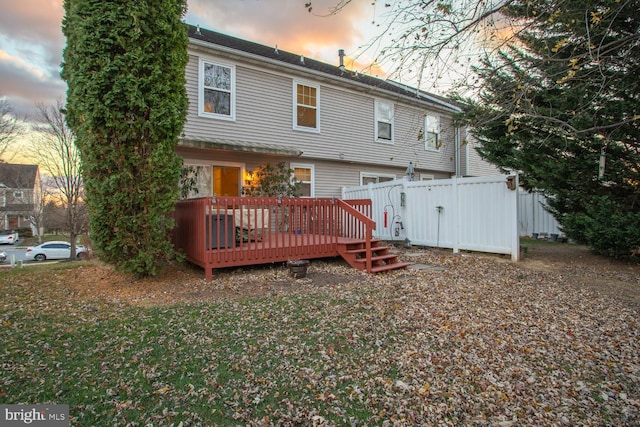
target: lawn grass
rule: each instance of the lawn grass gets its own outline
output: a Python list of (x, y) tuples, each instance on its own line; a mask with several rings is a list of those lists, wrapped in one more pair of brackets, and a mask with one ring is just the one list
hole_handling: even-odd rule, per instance
[[(369, 419), (373, 414), (360, 403), (353, 371), (367, 372), (365, 355), (375, 355), (382, 340), (393, 340), (393, 334), (372, 322), (369, 332), (357, 337), (341, 333), (359, 317), (367, 314), (352, 308), (350, 299), (337, 300), (329, 297), (260, 299), (214, 304), (177, 305), (168, 307), (145, 308), (96, 301), (80, 302), (58, 292), (55, 286), (37, 287), (20, 283), (29, 273), (12, 271), (3, 281), (2, 332), (0, 403), (57, 403), (70, 405), (74, 425), (144, 425), (148, 424), (219, 425), (248, 422), (272, 417), (297, 423), (316, 415), (335, 422), (351, 418)], [(390, 364), (374, 373), (382, 378), (392, 378), (397, 368)]]
[(640, 407), (640, 384), (638, 377), (640, 346), (638, 312), (596, 294), (557, 285), (562, 276), (519, 269), (517, 265), (464, 256), (446, 257), (434, 252), (428, 263), (446, 266), (446, 270), (360, 276), (356, 286), (342, 285), (321, 292), (273, 295), (268, 297), (141, 307), (99, 295), (79, 294), (77, 288), (66, 286), (63, 278), (85, 274), (80, 262), (17, 269), (0, 274), (0, 404), (69, 404), (72, 426), (107, 425), (111, 426), (344, 425), (585, 425), (636, 425)]
[(530, 245), (547, 246), (566, 245), (571, 243), (567, 243), (556, 241), (544, 239), (535, 239), (527, 237), (520, 237), (520, 244), (523, 245)]

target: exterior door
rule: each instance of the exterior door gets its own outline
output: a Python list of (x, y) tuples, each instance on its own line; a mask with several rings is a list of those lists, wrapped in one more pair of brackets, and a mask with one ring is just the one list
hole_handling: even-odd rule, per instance
[(235, 197), (240, 196), (241, 180), (241, 168), (232, 166), (219, 166), (213, 165), (213, 193), (217, 196), (226, 196)]

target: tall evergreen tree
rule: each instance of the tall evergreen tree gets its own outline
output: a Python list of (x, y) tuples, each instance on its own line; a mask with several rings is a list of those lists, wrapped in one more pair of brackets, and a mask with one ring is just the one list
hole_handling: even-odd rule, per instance
[(76, 136), (81, 155), (87, 202), (90, 211), (92, 240), (102, 259), (123, 270), (142, 275), (154, 275), (173, 253), (168, 232), (174, 224), (168, 216), (177, 198), (181, 163), (174, 151), (186, 117), (187, 103), (184, 72), (187, 61), (187, 32), (181, 20), (186, 10), (186, 0), (64, 0), (63, 32), (67, 39), (64, 57), (62, 76), (68, 85), (66, 117)]
[(500, 167), (522, 172), (522, 183), (529, 189), (542, 191), (548, 196), (550, 206), (568, 236), (587, 244), (597, 252), (616, 257), (625, 257), (640, 248), (640, 26), (640, 10), (638, 0), (515, 0), (502, 9), (502, 13), (519, 24), (510, 43), (501, 49), (498, 57), (487, 57), (477, 71), (482, 87), (479, 98), (466, 100), (465, 117), (482, 144), (481, 154)]

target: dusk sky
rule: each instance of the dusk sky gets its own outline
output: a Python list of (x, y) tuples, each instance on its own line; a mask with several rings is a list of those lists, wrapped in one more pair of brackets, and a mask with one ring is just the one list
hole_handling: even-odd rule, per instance
[[(188, 0), (188, 11), (185, 22), (267, 45), (277, 46), (281, 49), (337, 65), (338, 61), (338, 49), (346, 49), (348, 68), (376, 75), (382, 72), (366, 70), (376, 54), (372, 49), (362, 54), (361, 46), (371, 41), (376, 33), (373, 21), (384, 12), (370, 0), (355, 0), (337, 15), (323, 17), (338, 0), (315, 0), (313, 14), (309, 13), (304, 6), (306, 0)], [(65, 40), (61, 30), (63, 14), (62, 0), (0, 0), (0, 97), (6, 97), (19, 116), (31, 119), (35, 118), (36, 103), (53, 104), (57, 98), (64, 100), (66, 92), (66, 84), (60, 77), (60, 67)], [(358, 58), (356, 62), (349, 62), (351, 58)]]

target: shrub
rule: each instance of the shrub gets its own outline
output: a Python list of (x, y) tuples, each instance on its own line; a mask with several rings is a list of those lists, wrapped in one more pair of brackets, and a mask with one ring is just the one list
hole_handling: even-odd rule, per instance
[(174, 225), (168, 215), (177, 199), (181, 162), (174, 151), (186, 117), (187, 105), (185, 78), (188, 40), (186, 26), (180, 21), (186, 10), (186, 0), (117, 2), (100, 2), (93, 0), (64, 1), (63, 32), (67, 38), (62, 75), (68, 85), (66, 118), (76, 136), (81, 155), (84, 181), (89, 210), (93, 242), (102, 259), (122, 270), (142, 275), (155, 275), (173, 255), (169, 231)]
[(611, 201), (608, 197), (593, 198), (591, 204), (585, 208), (585, 212), (565, 215), (563, 221), (563, 230), (572, 238), (579, 236), (580, 242), (586, 244), (596, 253), (619, 259), (629, 258), (633, 254), (637, 252), (640, 247), (640, 212), (631, 209), (623, 210), (621, 204)]
[(280, 162), (275, 165), (268, 163), (261, 165), (250, 173), (251, 184), (244, 187), (243, 192), (246, 195), (252, 197), (295, 197), (299, 196), (299, 191), (300, 183), (292, 179), (293, 170), (286, 167), (285, 162)]

